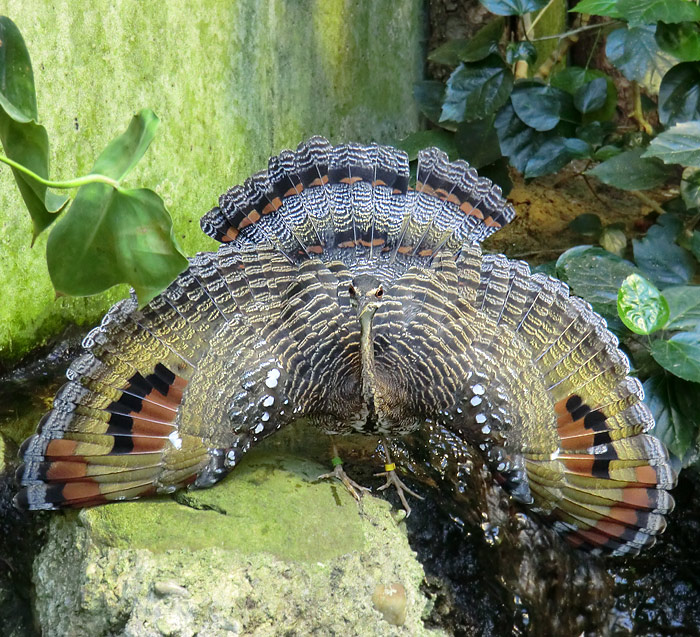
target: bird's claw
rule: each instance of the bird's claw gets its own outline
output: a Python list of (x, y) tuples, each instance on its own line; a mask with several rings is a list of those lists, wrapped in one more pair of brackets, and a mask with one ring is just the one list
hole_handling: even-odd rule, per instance
[(347, 490), (356, 501), (360, 502), (361, 497), (364, 492), (370, 493), (371, 489), (358, 484), (347, 475), (342, 467), (342, 464), (337, 464), (332, 472), (325, 473), (317, 477), (315, 481), (318, 481), (324, 479), (338, 479), (344, 484)]
[(406, 513), (406, 518), (409, 517), (412, 510), (408, 503), (403, 491), (420, 500), (424, 500), (424, 497), (413, 491), (405, 485), (396, 473), (395, 468), (387, 471), (376, 473), (375, 476), (386, 476), (386, 483), (377, 490), (382, 491), (392, 486), (395, 487)]

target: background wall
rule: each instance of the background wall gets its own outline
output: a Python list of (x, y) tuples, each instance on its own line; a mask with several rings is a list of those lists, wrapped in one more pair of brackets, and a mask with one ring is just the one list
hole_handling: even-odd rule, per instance
[[(126, 184), (153, 188), (163, 197), (174, 219), (177, 237), (186, 255), (217, 246), (200, 232), (198, 218), (215, 204), (219, 194), (254, 171), (265, 168), (268, 156), (313, 134), (323, 134), (335, 142), (351, 140), (391, 142), (418, 128), (418, 114), (410, 91), (422, 68), (422, 2), (418, 0), (180, 0), (165, 2), (131, 0), (53, 1), (0, 0), (0, 12), (14, 20), (25, 38), (33, 63), (41, 123), (47, 128), (51, 145), (51, 178), (68, 178), (87, 173), (108, 141), (125, 130), (134, 111), (150, 106), (162, 121), (155, 141)], [(44, 259), (47, 232), (30, 249), (31, 223), (8, 168), (2, 166), (0, 178), (0, 362), (10, 363), (72, 322), (87, 325), (97, 322), (109, 305), (128, 292), (124, 285), (92, 298), (54, 298)]]

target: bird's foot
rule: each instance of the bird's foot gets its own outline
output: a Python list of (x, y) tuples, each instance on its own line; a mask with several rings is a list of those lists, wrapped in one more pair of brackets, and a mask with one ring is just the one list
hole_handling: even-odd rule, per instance
[(323, 474), (317, 477), (316, 481), (324, 479), (330, 479), (334, 478), (340, 480), (354, 499), (360, 502), (361, 497), (365, 492), (369, 493), (372, 490), (357, 483), (346, 474), (342, 466), (342, 462), (337, 456), (333, 458), (334, 470), (331, 472)]
[(396, 472), (394, 463), (387, 463), (385, 466), (385, 471), (375, 474), (375, 476), (386, 476), (386, 483), (377, 490), (381, 491), (386, 489), (391, 486), (395, 487), (406, 513), (406, 518), (409, 516), (412, 510), (407, 501), (404, 492), (405, 492), (420, 500), (424, 500), (424, 498), (407, 487), (398, 476)]

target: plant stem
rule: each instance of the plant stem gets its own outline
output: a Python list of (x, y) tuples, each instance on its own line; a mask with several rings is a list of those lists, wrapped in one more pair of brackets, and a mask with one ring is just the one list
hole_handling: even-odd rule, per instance
[(58, 189), (66, 189), (77, 188), (84, 185), (92, 183), (103, 183), (111, 186), (117, 190), (119, 187), (119, 182), (106, 176), (97, 174), (89, 174), (72, 180), (64, 181), (53, 181), (45, 179), (41, 177), (24, 166), (16, 162), (9, 158), (0, 155), (0, 161), (24, 173), (40, 183), (48, 187)]
[(530, 22), (530, 25), (526, 24), (526, 30), (525, 37), (529, 38), (534, 31), (535, 27), (541, 18), (550, 7), (555, 0), (549, 0), (548, 4), (540, 10), (538, 14), (535, 19)]
[(552, 39), (560, 39), (569, 37), (588, 30), (611, 26), (617, 24), (622, 24), (622, 21), (613, 21), (609, 22), (599, 23), (596, 24), (583, 26), (564, 33), (557, 34), (548, 36), (544, 36), (536, 38), (532, 38), (531, 41), (534, 42)]
[(640, 130), (649, 135), (653, 135), (653, 128), (646, 119), (644, 115), (641, 100), (641, 93), (639, 85), (637, 82), (632, 82), (633, 92), (633, 98), (634, 102), (633, 106), (633, 110), (629, 117), (638, 123)]

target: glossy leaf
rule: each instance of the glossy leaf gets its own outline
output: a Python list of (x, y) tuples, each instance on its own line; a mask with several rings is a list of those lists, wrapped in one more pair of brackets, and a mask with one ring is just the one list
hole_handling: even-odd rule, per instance
[(700, 286), (692, 286), (679, 286), (666, 288), (663, 293), (669, 305), (669, 311), (668, 330), (698, 331), (700, 327)]
[(477, 31), (472, 38), (451, 40), (436, 49), (427, 56), (429, 60), (450, 66), (455, 66), (460, 62), (473, 62), (481, 60), (493, 53), (499, 53), (499, 44), (504, 32), (505, 22), (501, 16), (493, 20)]
[(657, 158), (668, 164), (680, 164), (688, 166), (700, 166), (700, 121), (692, 121), (677, 124), (656, 136), (651, 142), (643, 156), (647, 158)]
[(601, 248), (583, 245), (572, 248), (563, 253), (557, 261), (556, 270), (557, 276), (569, 284), (573, 293), (584, 298), (592, 305), (594, 309), (610, 321), (618, 320), (617, 305), (618, 291), (623, 281), (632, 274), (639, 274), (639, 270), (631, 263)]
[(574, 95), (574, 105), (581, 113), (586, 114), (603, 108), (606, 102), (607, 96), (607, 83), (606, 79), (602, 77), (598, 77), (578, 89)]
[(608, 35), (606, 45), (606, 54), (608, 58), (623, 74), (628, 80), (640, 82), (646, 89), (657, 92), (661, 79), (676, 60), (660, 49), (655, 40), (655, 25), (642, 25), (634, 27), (617, 29)]
[(409, 135), (403, 139), (394, 143), (396, 147), (405, 151), (408, 155), (410, 161), (417, 159), (419, 151), (425, 148), (433, 146), (440, 148), (444, 151), (452, 158), (457, 158), (457, 149), (455, 143), (455, 135), (444, 130), (438, 129), (432, 129), (430, 130), (418, 131)]
[(662, 50), (672, 55), (680, 61), (696, 61), (700, 60), (700, 24), (693, 22), (684, 22), (679, 24), (670, 24), (658, 23), (656, 28), (655, 37), (657, 43)]
[(700, 208), (700, 168), (693, 167), (689, 167), (684, 169), (680, 186), (681, 194), (684, 205), (689, 210)]
[(599, 236), (602, 231), (602, 223), (600, 218), (598, 215), (590, 213), (585, 213), (576, 217), (569, 225), (570, 229), (579, 234), (595, 238)]
[(419, 109), (424, 116), (433, 123), (437, 125), (440, 120), (440, 116), (445, 93), (445, 84), (438, 81), (422, 81), (414, 84), (413, 94)]
[(611, 120), (616, 115), (617, 101), (617, 89), (611, 77), (601, 71), (594, 69), (588, 69), (572, 66), (561, 70), (553, 75), (551, 85), (568, 92), (573, 96), (585, 86), (599, 78), (605, 79), (607, 88), (605, 102), (602, 107), (584, 114), (583, 122)]
[(686, 62), (677, 65), (670, 69), (662, 79), (659, 91), (658, 109), (660, 121), (667, 126), (691, 120), (700, 120), (700, 63)]
[(23, 38), (19, 30), (13, 22), (7, 16), (0, 16), (0, 106), (10, 118), (15, 121), (25, 123), (38, 120), (36, 97), (31, 60)]
[(492, 55), (481, 61), (473, 64), (460, 64), (451, 75), (448, 81), (441, 114), (440, 121), (451, 121), (459, 123), (465, 121), (472, 121), (483, 118), (498, 110), (507, 100), (512, 89), (513, 81), (512, 73), (499, 56)]
[(621, 257), (623, 255), (627, 245), (627, 237), (622, 229), (609, 226), (602, 231), (599, 240), (599, 244), (606, 250)]
[(681, 332), (666, 340), (656, 340), (652, 342), (651, 353), (656, 362), (674, 375), (689, 381), (700, 383), (700, 332)]
[(481, 4), (491, 12), (497, 15), (504, 16), (519, 15), (523, 15), (527, 13), (541, 9), (547, 4), (548, 0), (479, 0)]
[(640, 269), (657, 285), (663, 289), (668, 286), (686, 284), (692, 277), (695, 270), (695, 261), (689, 253), (674, 242), (674, 233), (669, 233), (668, 229), (656, 224), (650, 228), (645, 237), (640, 240), (633, 240), (633, 248), (635, 261)]
[(76, 296), (83, 296), (98, 293), (120, 283), (128, 283), (135, 289), (141, 303), (145, 303), (165, 288), (189, 263), (176, 247), (171, 219), (160, 197), (148, 189), (117, 190), (108, 185), (96, 183), (84, 186), (80, 188), (72, 205), (55, 226), (48, 238), (46, 253), (49, 272), (54, 287), (58, 293)]
[(506, 48), (505, 60), (509, 64), (515, 64), (518, 60), (523, 60), (530, 64), (534, 63), (536, 61), (538, 53), (536, 47), (531, 42), (525, 41), (510, 42)]
[(676, 457), (683, 459), (692, 448), (696, 433), (700, 425), (700, 394), (697, 385), (674, 377), (665, 373), (660, 373), (648, 379), (643, 385), (645, 397), (645, 402), (652, 412), (656, 424), (651, 433), (658, 437)]
[(642, 190), (651, 189), (661, 185), (672, 175), (672, 170), (657, 159), (643, 157), (644, 149), (636, 148), (617, 154), (585, 173), (594, 176), (604, 183), (625, 190)]
[(555, 172), (565, 166), (574, 156), (567, 146), (567, 139), (553, 131), (539, 132), (528, 126), (515, 114), (512, 104), (508, 103), (499, 112), (496, 117), (495, 123), (501, 149), (504, 155), (508, 157), (511, 164), (527, 178), (535, 177)]
[(591, 15), (605, 16), (613, 18), (620, 18), (621, 15), (617, 8), (618, 0), (582, 0), (581, 2), (577, 3), (571, 11), (575, 12), (584, 13)]
[(519, 82), (514, 86), (511, 96), (511, 101), (516, 114), (525, 124), (538, 131), (548, 131), (554, 129), (562, 118), (568, 121), (578, 121), (573, 108), (573, 102), (571, 96), (563, 90), (534, 81), (527, 80)]
[(601, 145), (609, 134), (614, 130), (614, 126), (607, 122), (593, 121), (586, 124), (583, 124), (576, 129), (576, 137), (592, 145), (597, 146)]
[(496, 161), (502, 156), (496, 131), (494, 127), (494, 115), (471, 122), (464, 122), (459, 125), (455, 135), (455, 140), (459, 157), (466, 160), (474, 168), (479, 169)]
[(625, 325), (634, 333), (644, 335), (650, 334), (662, 328), (666, 323), (669, 317), (669, 308), (666, 300), (657, 288), (651, 282), (637, 274), (632, 274), (625, 279), (619, 289), (617, 304), (619, 316)]
[(617, 0), (617, 9), (623, 18), (633, 26), (658, 22), (669, 23), (676, 23), (700, 20), (700, 7), (687, 0)]

